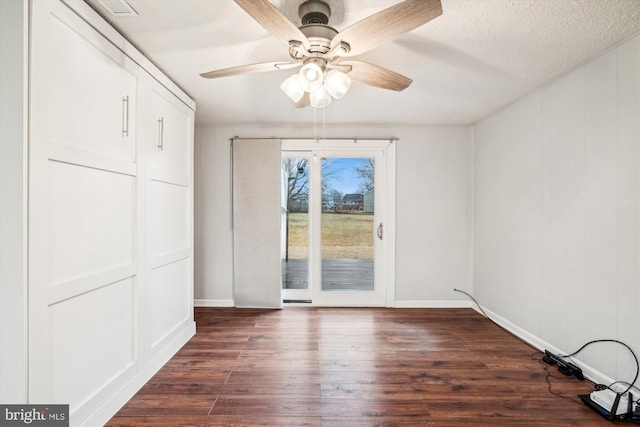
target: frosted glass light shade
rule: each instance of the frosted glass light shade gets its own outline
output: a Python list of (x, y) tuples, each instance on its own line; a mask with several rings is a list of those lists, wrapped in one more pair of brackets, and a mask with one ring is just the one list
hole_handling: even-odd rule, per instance
[(298, 74), (300, 84), (303, 90), (310, 92), (314, 91), (322, 85), (323, 81), (323, 71), (321, 67), (315, 63), (310, 62), (304, 65), (300, 70)]
[(304, 90), (300, 84), (300, 79), (298, 74), (294, 74), (286, 79), (282, 84), (281, 87), (285, 94), (296, 103), (301, 100), (304, 94)]
[(340, 71), (336, 70), (329, 70), (326, 77), (324, 84), (327, 90), (334, 99), (339, 99), (345, 95), (349, 89), (351, 84), (351, 79), (344, 73)]
[(327, 90), (323, 84), (318, 89), (310, 93), (310, 103), (312, 107), (318, 108), (322, 108), (330, 104), (332, 99), (331, 95)]

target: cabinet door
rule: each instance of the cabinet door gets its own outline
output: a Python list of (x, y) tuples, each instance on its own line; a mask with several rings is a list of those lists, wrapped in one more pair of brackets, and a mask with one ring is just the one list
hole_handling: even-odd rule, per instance
[(193, 129), (194, 111), (149, 76), (142, 72), (140, 76), (138, 130), (140, 168), (139, 194), (144, 198), (143, 229), (139, 257), (144, 263), (144, 286), (141, 297), (145, 315), (143, 323), (144, 357), (152, 357), (185, 323), (192, 322), (193, 314), (193, 200), (192, 171)]
[(191, 220), (192, 214), (190, 199), (191, 188), (148, 179), (146, 188), (145, 243), (145, 261), (146, 269), (144, 293), (146, 336), (146, 350), (154, 352), (165, 344), (165, 340), (171, 338), (171, 332), (179, 330), (182, 325), (192, 319), (193, 296)]
[(36, 90), (42, 91), (46, 98), (42, 106), (47, 111), (42, 124), (47, 130), (47, 136), (51, 142), (125, 161), (135, 162), (135, 121), (136, 85), (138, 66), (127, 56), (87, 25), (75, 25), (80, 19), (71, 15), (71, 11), (51, 5), (51, 9), (43, 12), (34, 29), (35, 34), (42, 33), (32, 51), (32, 62), (35, 69), (43, 72), (42, 78), (34, 82)]
[(189, 143), (193, 138), (192, 134), (193, 124), (193, 111), (180, 100), (159, 84), (151, 81), (145, 94), (147, 98), (148, 106), (142, 114), (146, 116), (148, 111), (150, 123), (146, 126), (153, 125), (154, 129), (154, 137), (146, 139), (144, 148), (146, 168), (149, 174), (155, 179), (173, 184), (188, 185), (190, 172), (190, 147)]
[(29, 384), (31, 402), (70, 403), (71, 425), (75, 425), (100, 406), (113, 391), (121, 386), (135, 373), (137, 360), (135, 335), (136, 327), (135, 293), (138, 285), (136, 252), (137, 192), (137, 173), (134, 119), (138, 69), (136, 65), (64, 4), (52, 1), (32, 2), (31, 35), (29, 161)]

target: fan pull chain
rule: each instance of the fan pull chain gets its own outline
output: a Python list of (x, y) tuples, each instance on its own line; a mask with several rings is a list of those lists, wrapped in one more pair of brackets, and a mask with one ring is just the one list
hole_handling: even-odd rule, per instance
[(322, 125), (323, 127), (323, 142), (326, 138), (326, 108), (324, 108), (322, 109), (323, 121)]
[(317, 134), (317, 109), (315, 108), (313, 108), (314, 114), (314, 140), (317, 144), (318, 141)]

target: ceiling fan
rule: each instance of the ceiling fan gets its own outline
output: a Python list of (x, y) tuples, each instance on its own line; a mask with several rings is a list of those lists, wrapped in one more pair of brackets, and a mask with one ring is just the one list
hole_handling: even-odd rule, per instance
[(285, 80), (280, 88), (300, 107), (312, 106), (318, 108), (328, 105), (332, 98), (339, 99), (348, 91), (352, 80), (380, 88), (398, 91), (405, 90), (411, 83), (412, 79), (380, 66), (350, 58), (355, 57), (420, 26), (442, 14), (441, 0), (406, 0), (363, 19), (340, 32), (328, 25), (331, 14), (330, 6), (322, 0), (307, 0), (299, 6), (299, 15), (303, 26), (298, 27), (267, 0), (233, 0), (256, 21), (288, 46), (291, 61), (258, 63), (201, 73), (202, 77), (210, 79), (252, 73), (301, 68), (298, 72)]

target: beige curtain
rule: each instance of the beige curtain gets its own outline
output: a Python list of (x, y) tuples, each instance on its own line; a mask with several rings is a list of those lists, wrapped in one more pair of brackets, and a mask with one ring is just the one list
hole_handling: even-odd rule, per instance
[(234, 286), (235, 306), (242, 307), (277, 308), (282, 307), (280, 254), (281, 234), (280, 222), (281, 192), (281, 141), (277, 139), (237, 139), (232, 142), (233, 152), (233, 225), (234, 251)]

